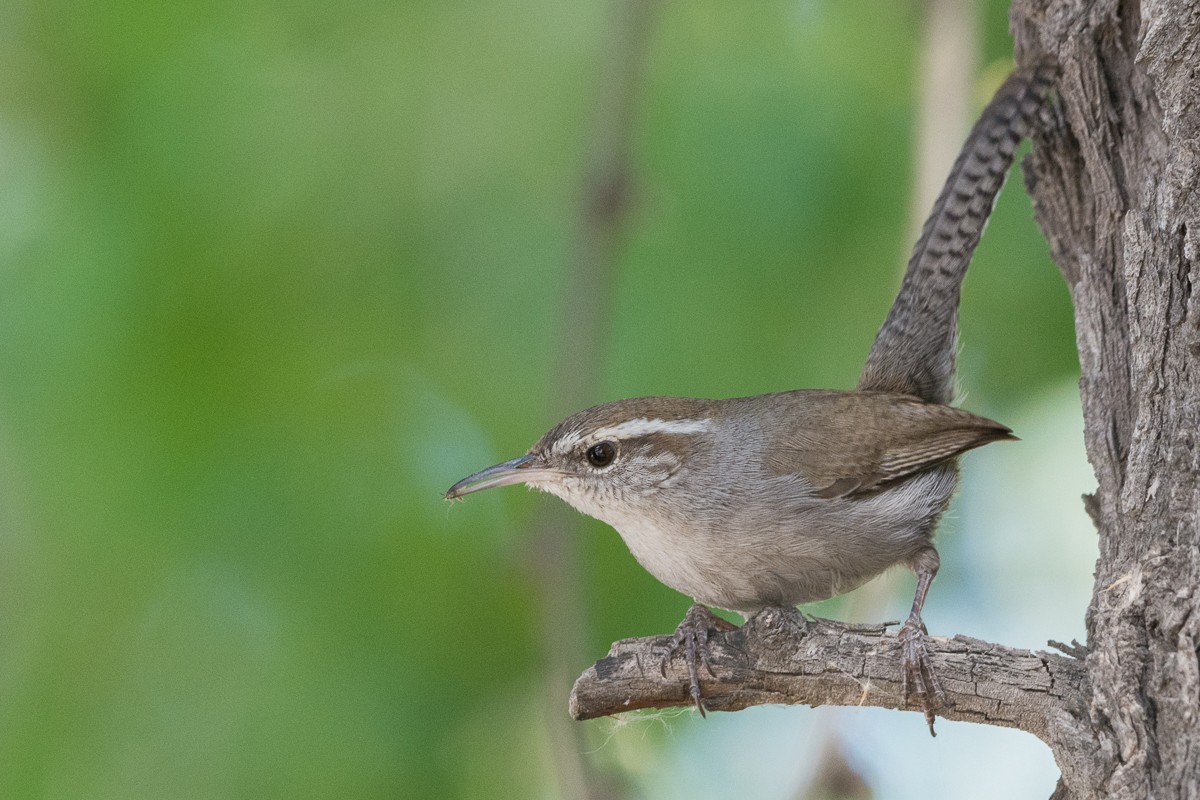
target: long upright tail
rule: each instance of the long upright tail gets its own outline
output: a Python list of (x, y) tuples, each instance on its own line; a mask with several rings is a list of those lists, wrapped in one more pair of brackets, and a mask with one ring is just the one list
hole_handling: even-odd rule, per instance
[(1056, 70), (1052, 65), (1040, 64), (1015, 71), (998, 90), (971, 131), (930, 214), (908, 264), (902, 285), (884, 324), (877, 335), (860, 378), (858, 389), (907, 393), (929, 401), (947, 403), (953, 398), (957, 337), (957, 317), (961, 283), (1021, 140), (1028, 134), (1034, 118), (1054, 84)]

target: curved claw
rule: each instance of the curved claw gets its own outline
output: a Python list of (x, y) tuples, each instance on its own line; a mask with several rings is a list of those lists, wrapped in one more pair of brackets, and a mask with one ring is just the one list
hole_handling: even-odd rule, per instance
[(716, 678), (710, 659), (709, 638), (709, 630), (726, 631), (735, 630), (737, 626), (717, 616), (706, 607), (697, 603), (691, 606), (678, 626), (660, 663), (660, 672), (664, 678), (669, 664), (681, 651), (688, 669), (689, 683), (689, 694), (702, 716), (706, 716), (706, 710), (703, 703), (699, 679), (699, 664), (702, 662), (711, 677)]
[(920, 618), (909, 618), (898, 632), (901, 648), (902, 696), (907, 706), (910, 695), (910, 680), (915, 689), (915, 693), (920, 701), (931, 735), (935, 737), (934, 724), (937, 709), (944, 705), (946, 697), (935, 671), (933, 670), (925, 640), (925, 630)]

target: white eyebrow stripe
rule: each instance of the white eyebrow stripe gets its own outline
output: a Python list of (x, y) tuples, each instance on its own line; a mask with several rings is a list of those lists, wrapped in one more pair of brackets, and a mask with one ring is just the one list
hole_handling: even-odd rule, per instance
[(589, 436), (589, 440), (618, 439), (654, 434), (686, 434), (706, 432), (711, 429), (711, 419), (691, 419), (669, 420), (639, 418), (624, 422), (614, 426), (598, 429)]

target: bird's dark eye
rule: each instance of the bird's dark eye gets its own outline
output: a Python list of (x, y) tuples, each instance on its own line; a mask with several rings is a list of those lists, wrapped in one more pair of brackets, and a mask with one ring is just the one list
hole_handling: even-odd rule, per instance
[(601, 441), (591, 446), (586, 452), (586, 456), (590, 464), (595, 467), (603, 467), (608, 465), (615, 459), (616, 453), (616, 447), (611, 441)]

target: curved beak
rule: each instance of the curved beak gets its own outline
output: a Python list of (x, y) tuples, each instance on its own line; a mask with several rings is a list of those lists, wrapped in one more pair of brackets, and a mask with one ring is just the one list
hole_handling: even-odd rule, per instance
[(475, 473), (454, 484), (444, 495), (445, 499), (451, 500), (458, 499), (468, 494), (486, 489), (513, 484), (535, 482), (552, 478), (557, 474), (543, 463), (537, 456), (526, 454)]

